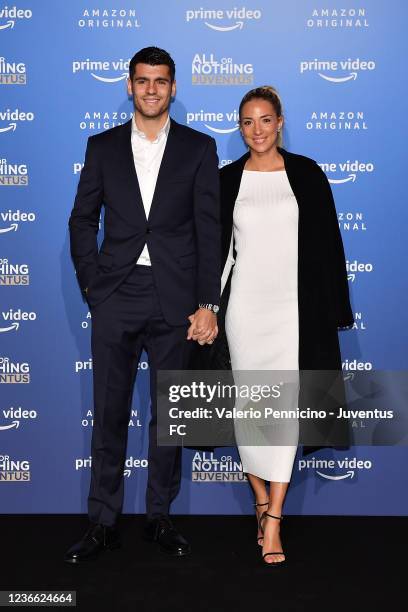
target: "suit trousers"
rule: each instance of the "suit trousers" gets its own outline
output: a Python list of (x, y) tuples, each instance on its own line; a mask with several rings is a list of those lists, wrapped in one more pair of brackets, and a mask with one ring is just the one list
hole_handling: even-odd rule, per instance
[(135, 265), (133, 270), (119, 287), (104, 301), (91, 309), (92, 321), (92, 344), (94, 399), (94, 420), (91, 447), (92, 462), (90, 490), (88, 500), (88, 513), (91, 522), (110, 526), (114, 525), (122, 509), (124, 492), (124, 467), (126, 455), (128, 428), (134, 384), (141, 352), (145, 347), (149, 358), (151, 406), (151, 419), (149, 425), (148, 477), (146, 495), (146, 511), (148, 520), (168, 515), (170, 504), (179, 491), (181, 476), (181, 447), (157, 446), (157, 370), (183, 369), (187, 366), (192, 342), (186, 340), (189, 321), (183, 326), (172, 327), (164, 320), (154, 281), (154, 272), (150, 266)]

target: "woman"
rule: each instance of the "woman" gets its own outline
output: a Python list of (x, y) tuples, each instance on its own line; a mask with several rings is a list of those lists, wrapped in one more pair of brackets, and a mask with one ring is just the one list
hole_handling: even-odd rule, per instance
[[(324, 173), (312, 159), (285, 151), (280, 145), (284, 118), (278, 93), (271, 87), (261, 87), (249, 91), (242, 100), (239, 109), (240, 130), (249, 150), (244, 156), (221, 170), (221, 205), (223, 272), (222, 281), (222, 311), (220, 315), (220, 339), (224, 318), (232, 371), (253, 370), (342, 370), (337, 330), (353, 324), (343, 247), (330, 186)], [(240, 445), (237, 438), (242, 463), (255, 495), (255, 504), (258, 521), (258, 541), (262, 547), (263, 561), (270, 566), (281, 565), (285, 558), (280, 538), (280, 524), (282, 508), (291, 475), (297, 444), (268, 446)], [(213, 351), (219, 346), (222, 353), (222, 341), (215, 340)], [(268, 496), (265, 480), (270, 482)]]

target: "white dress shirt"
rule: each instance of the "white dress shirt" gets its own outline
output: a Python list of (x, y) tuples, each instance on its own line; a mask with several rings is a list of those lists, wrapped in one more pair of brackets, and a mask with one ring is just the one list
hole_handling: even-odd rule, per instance
[[(168, 133), (170, 128), (170, 117), (168, 117), (166, 123), (158, 133), (155, 141), (150, 141), (143, 132), (138, 129), (135, 120), (134, 116), (132, 122), (131, 143), (135, 167), (146, 217), (148, 219), (161, 163), (167, 140)], [(151, 262), (146, 243), (136, 263), (136, 264), (150, 266)]]

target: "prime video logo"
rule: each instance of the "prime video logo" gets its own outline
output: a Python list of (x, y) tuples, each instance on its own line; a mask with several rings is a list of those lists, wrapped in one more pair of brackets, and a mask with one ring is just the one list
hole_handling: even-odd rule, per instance
[[(235, 7), (230, 9), (192, 9), (186, 11), (186, 22), (199, 21), (203, 21), (206, 27), (213, 30), (221, 32), (227, 32), (235, 30), (242, 30), (246, 21), (256, 21), (261, 19), (263, 13), (258, 9), (251, 10), (244, 7), (239, 8)], [(218, 23), (223, 21), (227, 21), (227, 23)]]
[(5, 6), (0, 9), (0, 30), (13, 29), (15, 25), (16, 20), (23, 19), (31, 19), (32, 15), (32, 11), (29, 9), (20, 9), (15, 6), (11, 7)]
[[(353, 479), (359, 470), (368, 470), (372, 469), (373, 465), (372, 461), (368, 460), (359, 460), (355, 457), (350, 459), (347, 457), (343, 459), (318, 459), (314, 457), (308, 459), (300, 459), (298, 463), (298, 471), (300, 472), (305, 469), (311, 469), (315, 470), (316, 475), (323, 479), (333, 481), (338, 481), (348, 479)], [(341, 473), (333, 473), (333, 470), (339, 471)]]
[(374, 164), (371, 162), (363, 162), (359, 160), (347, 160), (347, 161), (338, 163), (332, 162), (327, 162), (319, 163), (319, 165), (326, 174), (340, 172), (347, 175), (342, 178), (330, 178), (328, 175), (328, 179), (331, 184), (342, 184), (350, 182), (355, 182), (359, 173), (372, 173), (374, 170)]
[[(93, 60), (89, 59), (83, 60), (74, 60), (72, 63), (72, 70), (73, 74), (80, 72), (89, 72), (94, 79), (104, 83), (115, 83), (126, 79), (128, 75), (130, 59), (126, 60), (122, 59), (115, 61), (103, 61)], [(106, 76), (96, 73), (104, 73), (111, 72), (120, 73), (118, 76)]]
[[(125, 461), (125, 468), (123, 473), (125, 477), (130, 477), (132, 473), (132, 470), (144, 469), (148, 469), (148, 459), (144, 458), (134, 458), (133, 456), (129, 456)], [(90, 469), (92, 465), (92, 457), (90, 456), (87, 458), (75, 458), (75, 470), (78, 471), (85, 469)]]
[(374, 268), (373, 269), (373, 264), (369, 262), (367, 263), (360, 262), (357, 260), (352, 261), (346, 260), (346, 268), (348, 275), (348, 280), (352, 282), (356, 281), (356, 274), (364, 272), (372, 272)]
[(13, 210), (9, 209), (9, 210), (0, 212), (0, 221), (6, 223), (6, 227), (0, 227), (0, 234), (5, 234), (11, 232), (16, 232), (18, 229), (20, 224), (24, 222), (35, 222), (36, 217), (35, 213), (31, 212), (23, 212), (19, 209)]
[(34, 120), (34, 113), (30, 112), (25, 112), (21, 111), (17, 108), (13, 110), (8, 108), (4, 111), (0, 111), (0, 121), (9, 121), (8, 125), (4, 127), (0, 127), (0, 134), (6, 132), (11, 131), (15, 131), (17, 127), (17, 122), (24, 121), (30, 122)]
[[(187, 125), (198, 123), (202, 124), (210, 131), (219, 134), (230, 134), (240, 129), (238, 123), (239, 117), (237, 110), (231, 112), (223, 113), (205, 112), (201, 110), (198, 112), (188, 112), (186, 116), (186, 121)], [(227, 128), (216, 127), (212, 124), (221, 124), (227, 122), (234, 126)]]
[[(360, 71), (374, 71), (376, 67), (374, 60), (364, 60), (348, 58), (349, 59), (338, 61), (316, 59), (309, 61), (300, 61), (300, 74), (311, 72), (317, 73), (319, 77), (332, 83), (342, 83), (353, 80), (356, 80)], [(338, 73), (342, 73), (341, 76), (333, 76), (333, 73)]]
[(12, 407), (3, 410), (3, 415), (6, 420), (10, 423), (6, 425), (0, 425), (0, 431), (3, 431), (13, 429), (18, 429), (21, 423), (21, 420), (37, 419), (37, 411), (33, 410), (24, 410), (21, 406), (16, 408)]
[(0, 327), (0, 333), (4, 333), (12, 331), (18, 331), (20, 326), (21, 321), (35, 321), (37, 318), (37, 314), (34, 312), (30, 312), (22, 311), (20, 308), (16, 310), (10, 309), (7, 311), (2, 311), (1, 314), (6, 325), (5, 327)]

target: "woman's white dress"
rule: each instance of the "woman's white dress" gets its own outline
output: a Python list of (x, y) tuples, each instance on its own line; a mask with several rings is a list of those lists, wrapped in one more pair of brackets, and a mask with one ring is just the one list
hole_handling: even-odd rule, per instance
[[(233, 231), (236, 254), (235, 264), (232, 255), (232, 242), (229, 256), (223, 274), (223, 285), (234, 262), (225, 324), (233, 371), (261, 370), (266, 371), (298, 371), (299, 328), (298, 313), (298, 206), (285, 171), (264, 172), (244, 170), (233, 214)], [(289, 482), (297, 447), (298, 421), (291, 425), (293, 445), (268, 445), (264, 438), (260, 445), (239, 444), (242, 436), (236, 426), (237, 443), (244, 471), (269, 481)], [(261, 437), (268, 434), (268, 429), (257, 428)], [(295, 402), (297, 408), (297, 392)]]

